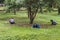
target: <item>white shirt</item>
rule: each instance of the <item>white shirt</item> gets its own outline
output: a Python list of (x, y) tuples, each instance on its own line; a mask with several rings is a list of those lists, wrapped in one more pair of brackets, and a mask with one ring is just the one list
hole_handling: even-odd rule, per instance
[(14, 22), (14, 19), (11, 19), (8, 21), (13, 22)]

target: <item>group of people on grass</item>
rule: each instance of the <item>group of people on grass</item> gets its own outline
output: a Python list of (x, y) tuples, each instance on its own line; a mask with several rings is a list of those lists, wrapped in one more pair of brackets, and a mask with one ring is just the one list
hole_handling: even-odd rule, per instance
[[(35, 23), (35, 24), (32, 25), (33, 28), (40, 28), (40, 25)], [(15, 24), (14, 18), (11, 18), (9, 21), (10, 24)], [(56, 21), (52, 20), (50, 20), (51, 24), (52, 25), (56, 25), (58, 23)]]

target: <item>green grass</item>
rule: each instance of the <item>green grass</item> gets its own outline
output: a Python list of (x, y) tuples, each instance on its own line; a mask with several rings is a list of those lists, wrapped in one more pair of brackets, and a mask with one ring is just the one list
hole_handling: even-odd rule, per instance
[[(0, 13), (0, 40), (60, 40), (60, 16), (57, 15), (57, 12), (54, 12), (41, 14), (40, 13), (38, 14), (37, 15), (34, 21), (34, 23), (38, 23), (39, 24), (44, 26), (42, 27), (41, 25), (41, 28), (40, 29), (32, 28), (31, 24), (30, 26), (29, 24), (29, 20), (27, 16), (27, 12), (25, 11), (20, 11), (22, 12), (17, 12), (17, 15), (13, 15), (13, 13), (10, 13), (6, 14)], [(15, 20), (16, 22), (17, 23), (13, 25), (9, 24), (9, 20), (8, 22), (9, 18), (11, 18), (12, 16)], [(52, 19), (56, 20), (58, 24), (55, 26), (51, 26), (50, 23), (50, 19)], [(27, 24), (28, 24), (28, 25), (27, 26)], [(47, 25), (44, 25), (45, 24)]]

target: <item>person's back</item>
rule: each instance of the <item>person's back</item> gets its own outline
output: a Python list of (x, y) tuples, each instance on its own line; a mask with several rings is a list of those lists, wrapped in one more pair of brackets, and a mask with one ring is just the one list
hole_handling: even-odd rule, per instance
[(14, 24), (15, 23), (13, 18), (12, 18), (8, 21), (12, 24)]
[(33, 24), (33, 28), (40, 28), (40, 25), (38, 24)]

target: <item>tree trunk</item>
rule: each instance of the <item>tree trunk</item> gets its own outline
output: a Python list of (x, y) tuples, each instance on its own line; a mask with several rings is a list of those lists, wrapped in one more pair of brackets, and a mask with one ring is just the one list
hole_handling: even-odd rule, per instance
[(14, 15), (16, 15), (16, 9), (14, 7)]
[(30, 16), (31, 12), (31, 8), (29, 7), (27, 8), (28, 12), (28, 19)]
[(29, 14), (30, 14), (30, 10), (28, 9), (28, 19), (30, 15)]
[(30, 20), (30, 24), (33, 24), (34, 18), (31, 17)]
[(51, 12), (52, 10), (52, 4), (50, 2), (48, 6), (48, 11)]
[(58, 15), (60, 15), (60, 7), (58, 7)]
[(32, 11), (30, 6), (28, 9), (28, 17), (30, 20), (30, 24), (33, 24), (33, 22), (36, 16), (38, 9), (38, 6), (37, 8), (37, 9), (36, 9)]
[(40, 7), (40, 12), (43, 13), (42, 7)]
[(35, 18), (37, 13), (35, 12), (37, 11), (31, 11), (31, 13), (29, 13), (30, 23), (31, 24), (33, 24), (33, 22)]
[(8, 9), (7, 8), (6, 13), (10, 13), (10, 9)]

